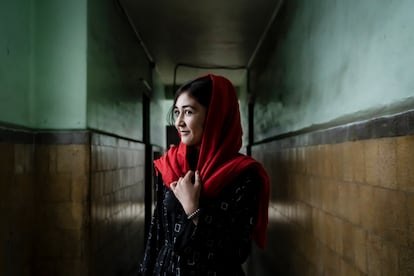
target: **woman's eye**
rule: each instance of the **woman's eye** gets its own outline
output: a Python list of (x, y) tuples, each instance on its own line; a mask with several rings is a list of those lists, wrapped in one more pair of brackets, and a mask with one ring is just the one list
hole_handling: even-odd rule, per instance
[(185, 115), (191, 115), (192, 113), (192, 111), (190, 110), (185, 110)]
[(174, 110), (173, 112), (175, 117), (178, 117), (180, 113), (178, 110)]

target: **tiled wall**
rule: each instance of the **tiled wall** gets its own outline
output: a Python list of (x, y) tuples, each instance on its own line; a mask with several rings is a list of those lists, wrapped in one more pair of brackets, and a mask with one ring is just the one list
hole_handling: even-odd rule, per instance
[[(386, 124), (367, 122), (325, 131), (301, 134), (253, 146), (253, 155), (264, 163), (271, 178), (271, 194), (269, 235), (267, 249), (263, 252), (257, 251), (255, 259), (255, 263), (265, 267), (266, 275), (331, 275), (414, 275), (414, 150), (413, 121), (407, 121), (407, 116), (414, 118), (411, 114), (386, 119)], [(400, 130), (394, 129), (401, 122), (405, 123)]]
[(91, 254), (94, 270), (92, 275), (132, 275), (132, 271), (136, 270), (143, 252), (144, 234), (144, 206), (145, 146), (140, 143), (98, 134), (92, 134), (91, 157), (92, 164), (91, 173), (91, 233), (92, 243)]
[(36, 218), (32, 215), (35, 208), (34, 186), (34, 150), (31, 141), (31, 137), (28, 137), (27, 141), (20, 141), (16, 144), (8, 142), (4, 142), (0, 140), (0, 196), (1, 194), (0, 206), (0, 275), (31, 275), (32, 253), (34, 249), (34, 233)]
[(46, 134), (37, 135), (35, 150), (35, 171), (36, 221), (34, 261), (33, 269), (34, 275), (88, 275), (88, 228), (89, 204), (88, 200), (90, 156), (90, 152), (87, 135), (82, 143), (76, 144), (61, 140), (62, 136), (50, 137)]
[(140, 143), (89, 132), (79, 132), (35, 133), (0, 129), (0, 193), (2, 198), (0, 202), (0, 275), (71, 275), (126, 275), (136, 268), (142, 255), (144, 236), (144, 173), (145, 147)]

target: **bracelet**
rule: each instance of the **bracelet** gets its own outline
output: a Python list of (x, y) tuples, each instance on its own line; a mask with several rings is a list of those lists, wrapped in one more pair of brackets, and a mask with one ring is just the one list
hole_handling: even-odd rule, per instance
[(198, 215), (201, 210), (199, 209), (201, 208), (197, 208), (196, 210), (187, 216), (188, 221), (189, 220), (193, 218)]

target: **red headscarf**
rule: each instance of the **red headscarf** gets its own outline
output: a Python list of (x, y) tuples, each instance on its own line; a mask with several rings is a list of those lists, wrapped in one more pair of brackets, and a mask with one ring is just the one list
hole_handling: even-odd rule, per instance
[[(203, 185), (202, 192), (202, 196), (211, 197), (217, 196), (224, 187), (229, 184), (247, 168), (253, 168), (263, 180), (260, 184), (259, 208), (256, 225), (254, 229), (253, 238), (260, 247), (264, 249), (268, 222), (269, 188), (269, 180), (267, 174), (261, 164), (249, 157), (238, 153), (242, 145), (242, 130), (240, 118), (239, 106), (237, 96), (234, 88), (230, 81), (223, 77), (209, 74), (212, 81), (212, 93), (205, 121), (197, 166)], [(187, 158), (187, 146), (182, 143), (177, 147), (171, 147), (164, 156), (159, 159), (154, 161), (155, 167), (157, 172), (161, 173), (163, 180), (167, 187), (174, 181), (186, 174), (190, 168)]]

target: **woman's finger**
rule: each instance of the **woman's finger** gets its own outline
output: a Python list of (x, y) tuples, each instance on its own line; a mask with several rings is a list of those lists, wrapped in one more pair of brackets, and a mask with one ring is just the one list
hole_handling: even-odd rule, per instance
[(194, 185), (198, 190), (201, 186), (201, 179), (198, 171), (196, 171), (195, 174), (195, 181)]
[(192, 182), (191, 181), (191, 179), (194, 173), (192, 172), (194, 171), (189, 170), (184, 177), (184, 178), (183, 180)]
[(195, 182), (200, 182), (200, 176), (198, 171), (196, 171), (195, 174)]

